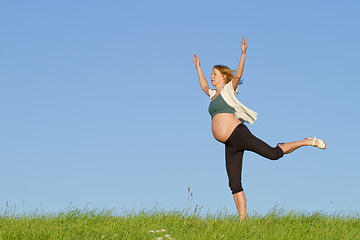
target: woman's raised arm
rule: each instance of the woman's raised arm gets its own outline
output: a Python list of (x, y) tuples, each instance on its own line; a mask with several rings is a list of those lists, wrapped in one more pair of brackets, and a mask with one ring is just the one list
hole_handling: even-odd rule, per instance
[(195, 54), (194, 53), (193, 61), (195, 65), (196, 69), (198, 73), (199, 80), (200, 82), (201, 88), (209, 97), (209, 90), (210, 88), (206, 79), (201, 69), (200, 65), (200, 61), (197, 55)]
[(240, 79), (242, 76), (243, 71), (245, 62), (245, 58), (247, 47), (247, 42), (244, 36), (242, 42), (241, 40), (242, 45), (241, 47), (242, 53), (239, 65), (235, 76), (232, 82), (234, 90), (235, 90), (238, 84)]

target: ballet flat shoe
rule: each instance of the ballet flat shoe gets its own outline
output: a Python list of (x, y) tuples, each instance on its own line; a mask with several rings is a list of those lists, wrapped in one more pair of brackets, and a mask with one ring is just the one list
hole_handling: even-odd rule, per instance
[[(313, 147), (317, 147), (321, 149), (326, 149), (326, 144), (323, 140), (315, 138), (317, 137), (315, 136), (314, 138), (310, 137), (304, 139), (313, 139), (312, 145)], [(315, 140), (318, 140), (319, 144), (318, 146), (315, 146)]]

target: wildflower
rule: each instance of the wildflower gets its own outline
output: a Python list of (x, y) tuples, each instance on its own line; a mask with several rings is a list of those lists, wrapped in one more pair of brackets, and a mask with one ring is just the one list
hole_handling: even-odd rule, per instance
[(158, 237), (157, 240), (162, 240), (162, 237)]
[(155, 231), (154, 230), (150, 230), (150, 231), (147, 232), (149, 233), (155, 233)]
[(170, 235), (168, 234), (165, 235), (166, 238), (170, 238)]
[(164, 229), (159, 230), (162, 232), (166, 232), (166, 230)]

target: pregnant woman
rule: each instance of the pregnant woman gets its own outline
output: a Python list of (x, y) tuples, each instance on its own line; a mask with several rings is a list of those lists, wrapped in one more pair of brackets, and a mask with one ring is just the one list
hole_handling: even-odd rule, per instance
[(245, 150), (254, 152), (262, 156), (271, 160), (276, 160), (302, 146), (312, 146), (325, 149), (326, 145), (324, 141), (315, 137), (298, 141), (278, 144), (276, 147), (272, 147), (253, 135), (242, 122), (247, 122), (251, 124), (257, 119), (257, 113), (240, 103), (236, 97), (238, 84), (243, 72), (247, 47), (247, 40), (243, 37), (241, 49), (242, 53), (239, 65), (234, 77), (234, 71), (223, 65), (215, 65), (212, 70), (211, 81), (216, 90), (210, 88), (200, 66), (200, 61), (196, 53), (193, 58), (200, 82), (201, 88), (210, 98), (209, 112), (212, 118), (212, 130), (214, 138), (218, 141), (225, 144), (225, 148), (226, 168), (229, 180), (229, 186), (232, 192), (239, 216), (239, 221), (247, 220), (246, 205), (246, 200), (241, 181), (242, 161), (243, 155)]

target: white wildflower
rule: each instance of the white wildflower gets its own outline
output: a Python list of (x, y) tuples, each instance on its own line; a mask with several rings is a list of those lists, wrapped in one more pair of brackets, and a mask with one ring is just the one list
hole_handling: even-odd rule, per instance
[(155, 233), (155, 231), (154, 230), (150, 230), (150, 231), (147, 232), (149, 233)]
[(161, 229), (161, 232), (166, 232), (166, 230), (165, 229)]
[(159, 233), (160, 231), (161, 230), (156, 230), (156, 233)]
[(157, 240), (162, 240), (162, 237), (158, 237)]
[(170, 235), (168, 234), (165, 235), (166, 238), (170, 238)]

